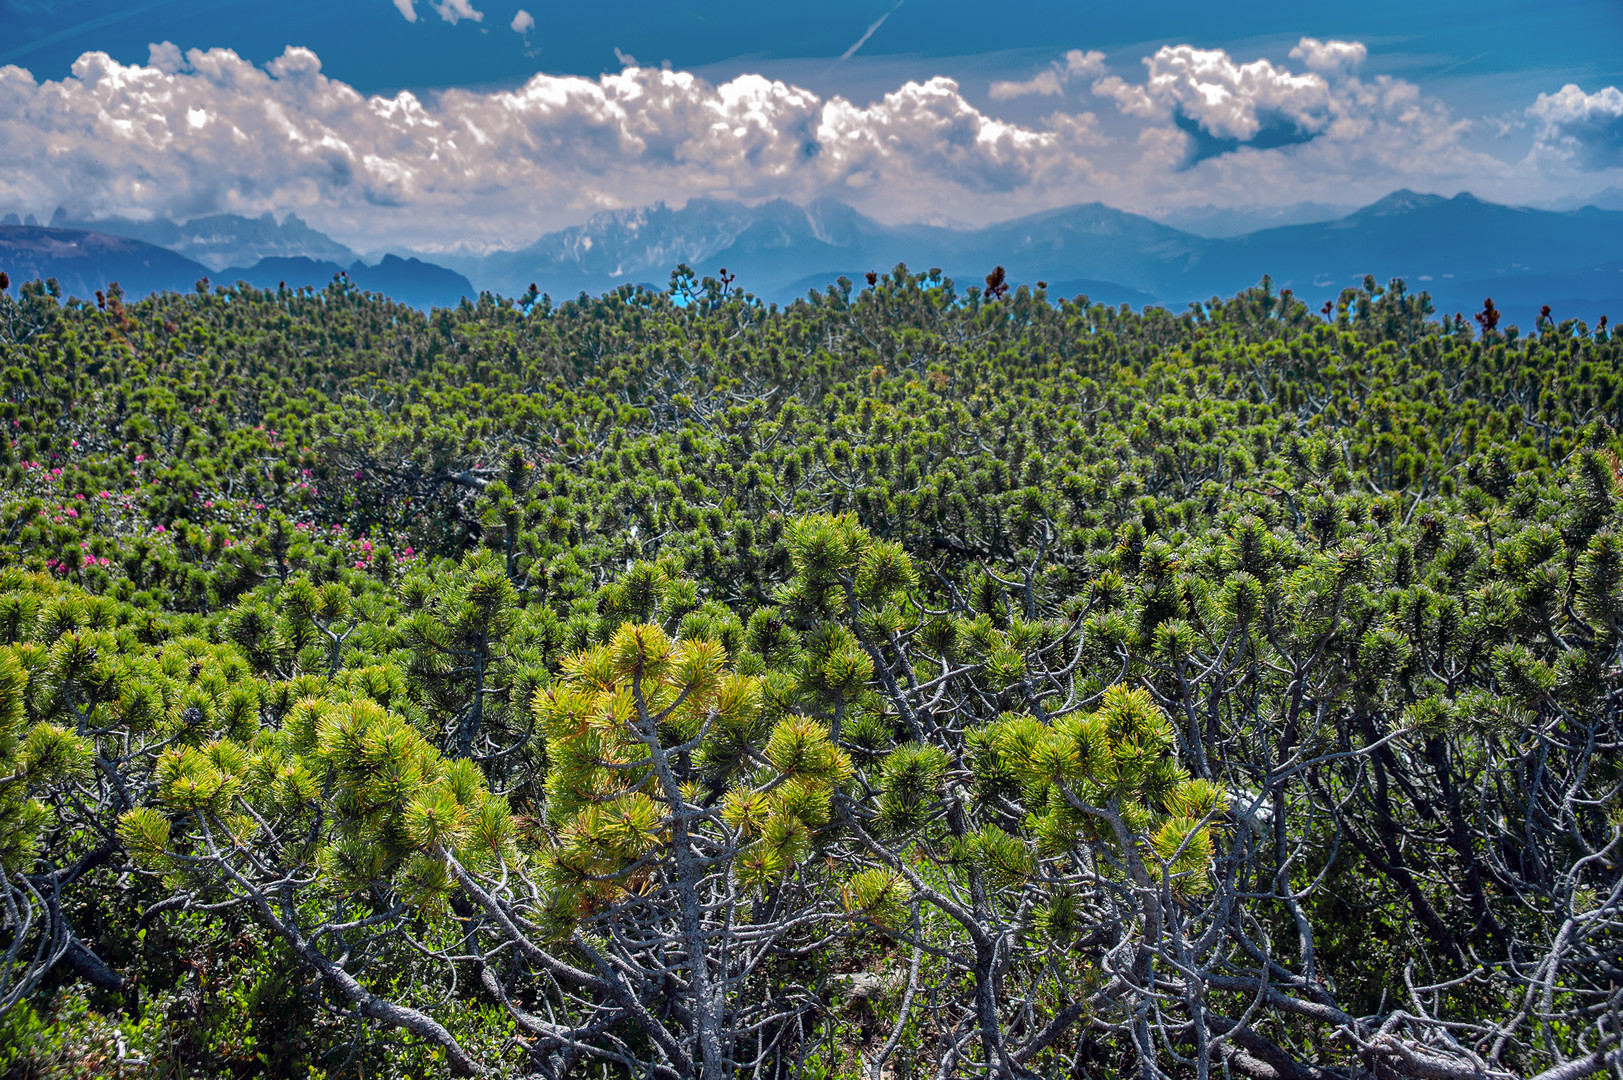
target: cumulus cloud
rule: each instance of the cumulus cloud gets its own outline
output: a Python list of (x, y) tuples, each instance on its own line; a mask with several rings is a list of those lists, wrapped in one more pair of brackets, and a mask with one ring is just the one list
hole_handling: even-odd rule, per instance
[(1004, 100), (1031, 95), (1060, 96), (1065, 91), (1058, 69), (1048, 67), (1030, 79), (1023, 81), (994, 81), (990, 86), (989, 93), (992, 100)]
[(418, 17), (415, 8), (414, 0), (394, 0), (394, 4), (404, 18), (411, 23), (415, 23)]
[(1030, 79), (1023, 81), (996, 81), (991, 84), (989, 92), (992, 100), (1003, 100), (1032, 95), (1060, 96), (1064, 94), (1066, 83), (1072, 78), (1088, 78), (1103, 74), (1105, 56), (1102, 52), (1073, 49)]
[(1223, 50), (1201, 50), (1188, 45), (1163, 47), (1146, 61), (1149, 77), (1144, 88), (1147, 97), (1217, 138), (1244, 141), (1254, 139), (1263, 129), (1286, 125), (1305, 135), (1317, 134), (1329, 125), (1330, 97), (1328, 82), (1318, 74), (1296, 75), (1264, 59), (1238, 64)]
[(527, 34), (535, 27), (535, 20), (527, 11), (519, 8), (510, 23), (510, 30), (520, 34)]
[[(366, 96), (324, 72), (315, 52), (293, 47), (262, 68), (225, 49), (180, 51), (167, 43), (153, 46), (149, 63), (124, 65), (103, 53), (84, 53), (66, 79), (41, 81), (19, 67), (0, 67), (0, 206), (47, 215), (60, 204), (75, 218), (293, 212), (355, 246), (508, 246), (605, 210), (706, 196), (751, 200), (835, 196), (887, 221), (914, 219), (924, 210), (978, 223), (1054, 206), (1098, 200), (1132, 209), (1211, 203), (1253, 204), (1262, 190), (1279, 200), (1345, 201), (1405, 185), (1447, 189), (1450, 177), (1482, 178), (1499, 165), (1462, 145), (1463, 126), (1409, 82), (1358, 79), (1349, 49), (1303, 43), (1303, 75), (1179, 45), (1157, 52), (1141, 85), (1106, 75), (1101, 54), (1074, 51), (1046, 69), (1060, 82), (1084, 80), (1142, 123), (1104, 133), (1094, 114), (1063, 103), (1041, 121), (1010, 123), (968, 101), (958, 81), (942, 76), (907, 82), (865, 103), (749, 73), (717, 84), (689, 72), (643, 68), (627, 55), (624, 70), (591, 78), (537, 74), (516, 89)], [(1263, 133), (1279, 122), (1312, 134), (1307, 143), (1267, 150)], [(1191, 130), (1237, 149), (1191, 160)]]
[(479, 23), (483, 18), (483, 13), (476, 10), (472, 7), (470, 0), (433, 0), (433, 7), (443, 20), (455, 25), (463, 19)]
[(226, 49), (162, 55), (164, 65), (122, 65), (104, 53), (86, 53), (63, 80), (39, 82), (19, 67), (0, 68), (0, 205), (50, 209), (60, 202), (77, 215), (297, 212), (346, 237), (404, 242), (505, 241), (574, 222), (593, 210), (708, 194), (748, 199), (782, 196), (803, 201), (831, 192), (911, 204), (939, 195), (945, 208), (983, 196), (1069, 183), (1085, 191), (1091, 169), (1072, 134), (1011, 125), (976, 110), (948, 77), (911, 82), (865, 106), (752, 74), (715, 85), (691, 73), (634, 67), (593, 78), (539, 74), (517, 89), (492, 93), (456, 89), (425, 100), (409, 92), (369, 97), (326, 75), (315, 52), (291, 47), (262, 69)]
[(1066, 77), (1086, 78), (1101, 74), (1104, 70), (1105, 53), (1091, 50), (1087, 51), (1072, 49), (1064, 55)]
[(178, 46), (168, 40), (160, 43), (149, 43), (149, 66), (165, 73), (172, 74), (181, 70), (185, 64), (184, 56)]
[(1091, 170), (1088, 162), (1055, 133), (1027, 129), (986, 116), (964, 100), (956, 80), (940, 76), (921, 82), (909, 82), (876, 103), (861, 108), (837, 96), (823, 105), (815, 132), (815, 151), (827, 175), (850, 189), (882, 184), (916, 184), (922, 178), (950, 177), (955, 186), (982, 193), (1005, 192), (1065, 176), (1083, 180)]
[(1469, 122), (1454, 119), (1442, 103), (1424, 96), (1415, 84), (1386, 76), (1364, 81), (1356, 73), (1368, 53), (1363, 43), (1303, 37), (1289, 56), (1308, 70), (1298, 72), (1263, 59), (1242, 63), (1223, 50), (1169, 44), (1143, 60), (1147, 78), (1138, 85), (1113, 75), (1093, 82), (1093, 93), (1114, 102), (1120, 112), (1153, 125), (1139, 135), (1144, 161), (1170, 170), (1199, 168), (1211, 182), (1230, 177), (1238, 187), (1267, 178), (1315, 198), (1336, 198), (1330, 176), (1349, 180), (1406, 177), (1404, 182), (1451, 177), (1474, 177), (1479, 188), (1507, 174), (1503, 163), (1466, 145)]
[(1165, 118), (1166, 111), (1162, 105), (1152, 98), (1145, 87), (1129, 83), (1119, 76), (1111, 75), (1093, 82), (1092, 91), (1096, 96), (1112, 99), (1120, 111), (1127, 115), (1142, 118)]
[(1348, 75), (1361, 66), (1367, 56), (1367, 48), (1363, 43), (1333, 40), (1323, 41), (1310, 37), (1303, 37), (1288, 55), (1293, 59), (1300, 60), (1308, 70), (1332, 78)]
[(1623, 167), (1623, 90), (1610, 85), (1593, 94), (1586, 93), (1577, 84), (1567, 84), (1554, 94), (1540, 94), (1528, 111), (1529, 116), (1540, 123), (1534, 146), (1534, 157), (1585, 171), (1593, 171)]

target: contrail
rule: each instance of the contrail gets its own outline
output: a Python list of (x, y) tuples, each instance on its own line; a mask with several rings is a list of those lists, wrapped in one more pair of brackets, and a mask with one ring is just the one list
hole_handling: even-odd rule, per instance
[(895, 10), (902, 6), (903, 0), (897, 0), (894, 6), (882, 15), (868, 27), (863, 35), (839, 57), (836, 63), (846, 60), (862, 47)]
[(1440, 70), (1430, 73), (1434, 76), (1450, 72), (1471, 63), (1490, 54), (1485, 51), (1467, 59), (1459, 61)]
[(66, 28), (25, 43), (0, 55), (0, 64), (7, 64), (32, 52), (88, 31), (102, 28), (145, 13), (166, 4), (169, 0), (153, 0), (143, 5), (132, 6)]

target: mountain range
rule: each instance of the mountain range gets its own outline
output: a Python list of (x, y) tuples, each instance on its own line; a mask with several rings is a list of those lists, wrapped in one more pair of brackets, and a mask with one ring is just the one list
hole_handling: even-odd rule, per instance
[(36, 225), (0, 224), (0, 268), (15, 281), (55, 278), (66, 296), (88, 298), (116, 280), (127, 296), (134, 298), (165, 289), (182, 290), (209, 272), (202, 265), (172, 251), (141, 241), (104, 233), (49, 228)]
[[(101, 231), (121, 223), (96, 222), (98, 229), (0, 224), (0, 267), (17, 280), (56, 278), (65, 295), (87, 298), (116, 281), (126, 296), (135, 299), (161, 290), (186, 291), (205, 278), (221, 284), (243, 281), (260, 288), (323, 286), (342, 273), (363, 290), (381, 292), (401, 302), (419, 307), (452, 306), (475, 291), (465, 277), (442, 266), (389, 253), (372, 266), (358, 259), (346, 264), (304, 255), (273, 255), (256, 259), (252, 265), (216, 269), (170, 249), (145, 240)], [(354, 257), (352, 252), (311, 229), (314, 239), (305, 250), (332, 250)], [(140, 223), (141, 230), (165, 236), (150, 223)]]
[(1004, 265), (1017, 280), (1087, 281), (1093, 298), (1107, 302), (1152, 303), (1162, 296), (1166, 265), (1197, 254), (1208, 241), (1143, 217), (1091, 203), (971, 230), (925, 225), (885, 226), (838, 201), (827, 198), (802, 206), (780, 199), (753, 206), (713, 199), (694, 199), (678, 210), (664, 205), (599, 213), (581, 225), (548, 234), (524, 249), (474, 258), (445, 260), (482, 288), (519, 293), (531, 282), (557, 296), (600, 292), (631, 281), (663, 288), (678, 262), (710, 276), (725, 268), (738, 277), (740, 286), (766, 299), (785, 302), (844, 276), (857, 281), (869, 270), (887, 271), (902, 262), (915, 269), (938, 268), (964, 284), (975, 283), (995, 264)]
[(1276, 207), (1225, 208), (1210, 205), (1172, 209), (1151, 215), (1156, 220), (1202, 237), (1214, 239), (1237, 236), (1267, 228), (1327, 221), (1340, 218), (1357, 209), (1356, 205), (1303, 202)]
[[(1254, 285), (1263, 275), (1316, 304), (1373, 275), (1380, 281), (1402, 276), (1412, 291), (1429, 291), (1439, 312), (1471, 313), (1490, 295), (1509, 321), (1530, 325), (1541, 304), (1549, 303), (1558, 316), (1593, 320), (1608, 309), (1623, 315), (1623, 211), (1589, 206), (1564, 211), (1506, 207), (1463, 194), (1450, 198), (1402, 190), (1347, 214), (1336, 207), (1306, 204), (1270, 213), (1198, 209), (1162, 222), (1095, 203), (1072, 206), (973, 229), (931, 225), (886, 226), (833, 199), (801, 205), (778, 199), (753, 206), (714, 199), (599, 213), (580, 225), (549, 233), (523, 249), (480, 255), (387, 256), (374, 266), (298, 219), (217, 215), (182, 223), (103, 220), (74, 222), (59, 213), (52, 227), (0, 226), (0, 265), (16, 277), (51, 272), (68, 291), (101, 288), (116, 278), (128, 293), (189, 286), (205, 273), (218, 281), (321, 286), (343, 271), (360, 285), (421, 306), (450, 304), (478, 289), (516, 296), (532, 284), (556, 297), (602, 292), (631, 282), (663, 290), (675, 265), (685, 263), (704, 276), (728, 269), (746, 291), (777, 303), (903, 263), (914, 269), (938, 268), (964, 286), (976, 284), (996, 264), (1016, 283), (1048, 282), (1050, 295), (1084, 295), (1106, 303), (1183, 305)], [(1268, 228), (1247, 228), (1271, 220), (1284, 222)]]
[[(1051, 295), (1087, 294), (1094, 302), (1165, 303), (1177, 311), (1190, 301), (1234, 293), (1270, 275), (1275, 285), (1319, 302), (1373, 274), (1380, 282), (1403, 276), (1411, 291), (1429, 291), (1439, 312), (1473, 312), (1490, 296), (1507, 316), (1530, 324), (1540, 305), (1592, 321), (1608, 306), (1623, 310), (1623, 277), (1615, 266), (1623, 247), (1623, 212), (1587, 207), (1571, 211), (1533, 210), (1484, 202), (1466, 193), (1450, 198), (1399, 190), (1371, 205), (1324, 220), (1305, 220), (1236, 235), (1206, 236), (1096, 203), (1065, 207), (975, 229), (883, 225), (832, 199), (801, 206), (779, 200), (755, 206), (697, 198), (678, 210), (664, 206), (599, 213), (582, 225), (549, 234), (522, 250), (449, 262), (482, 288), (517, 294), (530, 282), (557, 295), (604, 291), (629, 281), (661, 287), (678, 261), (712, 276), (725, 266), (741, 287), (770, 300), (786, 301), (844, 276), (856, 282), (868, 270), (884, 271), (903, 261), (914, 269), (939, 268), (962, 285), (976, 284), (995, 265), (1003, 265), (1014, 282), (1049, 281)], [(1315, 219), (1332, 207), (1305, 207), (1294, 212)]]
[(52, 228), (99, 232), (141, 241), (174, 251), (216, 272), (235, 266), (249, 266), (266, 257), (301, 257), (347, 265), (358, 258), (353, 250), (310, 227), (295, 214), (288, 214), (280, 223), (268, 212), (256, 218), (230, 214), (209, 215), (178, 223), (160, 219), (141, 221), (123, 219), (71, 220), (60, 207), (49, 222)]

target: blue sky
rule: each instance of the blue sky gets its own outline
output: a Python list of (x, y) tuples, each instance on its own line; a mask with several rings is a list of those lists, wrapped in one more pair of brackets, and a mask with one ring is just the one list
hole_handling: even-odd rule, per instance
[[(485, 19), (454, 25), (434, 15), (429, 0), (414, 4), (420, 18), (409, 24), (388, 0), (287, 0), (272, 5), (232, 0), (0, 0), (0, 64), (18, 64), (44, 78), (62, 74), (81, 53), (98, 48), (125, 62), (146, 60), (148, 43), (169, 39), (184, 48), (225, 46), (258, 63), (269, 62), (288, 45), (307, 45), (323, 58), (325, 71), (365, 92), (521, 82), (538, 69), (586, 76), (617, 69), (616, 48), (647, 63), (742, 72), (787, 59), (835, 59), (874, 21), (890, 13), (858, 55), (905, 58), (941, 74), (941, 62), (988, 56), (995, 65), (1017, 66), (1020, 53), (1052, 51), (1052, 45), (1106, 50), (1179, 40), (1210, 48), (1280, 43), (1279, 59), (1301, 35), (1359, 40), (1376, 48), (1379, 71), (1433, 81), (1438, 89), (1481, 98), (1485, 111), (1500, 106), (1518, 84), (1548, 89), (1549, 82), (1616, 83), (1623, 76), (1623, 4), (1615, 0), (1558, 0), (1552, 3), (1496, 0), (1314, 4), (1261, 0), (1238, 4), (1200, 2), (988, 4), (979, 0), (824, 0), (808, 4), (619, 2), (611, 3), (473, 3)], [(538, 21), (527, 42), (506, 27), (521, 5)], [(841, 88), (838, 68), (818, 90)]]
[(1190, 206), (1362, 202), (1398, 185), (1529, 203), (1573, 202), (1623, 180), (1623, 13), (1621, 0), (1298, 3), (994, 3), (951, 0), (825, 0), (815, 5), (640, 2), (559, 4), (542, 0), (288, 0), (274, 5), (231, 0), (0, 0), (0, 210), (48, 211), (57, 199), (77, 213), (184, 216), (214, 210), (292, 212), (354, 240), (401, 233), (424, 245), (482, 244), (582, 219), (595, 210), (694, 197), (838, 197), (882, 218), (981, 221), (1064, 203), (1098, 200), (1149, 213)]

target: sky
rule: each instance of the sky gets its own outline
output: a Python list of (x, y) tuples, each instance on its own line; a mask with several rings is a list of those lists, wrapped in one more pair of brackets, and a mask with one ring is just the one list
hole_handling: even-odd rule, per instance
[(881, 220), (981, 224), (1058, 206), (1095, 201), (1157, 216), (1204, 205), (1262, 211), (1305, 202), (1358, 206), (1400, 187), (1526, 205), (1573, 206), (1623, 184), (1623, 0), (1368, 0), (1356, 5), (1253, 0), (1247, 4), (838, 0), (807, 4), (449, 0), (0, 0), (0, 212), (186, 219), (213, 212), (296, 214), (352, 246), (466, 251), (518, 246), (600, 211), (696, 198), (842, 200)]

